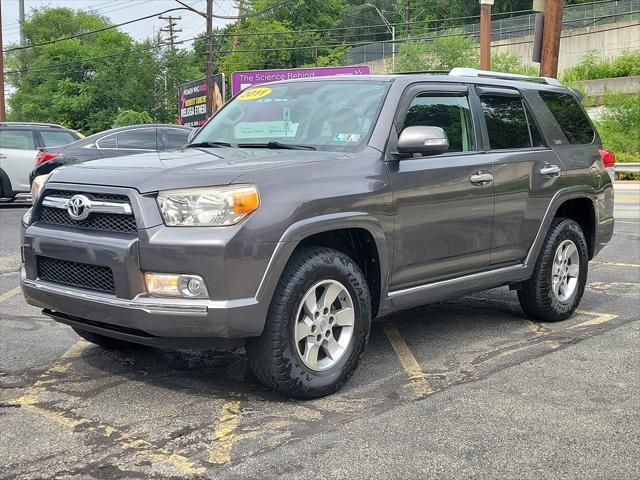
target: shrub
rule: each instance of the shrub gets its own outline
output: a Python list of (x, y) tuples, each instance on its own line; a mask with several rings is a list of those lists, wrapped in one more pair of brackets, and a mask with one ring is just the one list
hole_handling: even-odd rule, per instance
[(613, 150), (616, 154), (618, 162), (640, 162), (640, 93), (631, 96), (618, 94), (609, 94), (605, 95), (603, 104), (605, 108), (603, 114), (595, 122), (605, 148)]
[(579, 64), (565, 70), (562, 75), (562, 81), (566, 83), (587, 80), (640, 75), (640, 50), (628, 51), (613, 59), (601, 59), (596, 51), (591, 50), (587, 53)]

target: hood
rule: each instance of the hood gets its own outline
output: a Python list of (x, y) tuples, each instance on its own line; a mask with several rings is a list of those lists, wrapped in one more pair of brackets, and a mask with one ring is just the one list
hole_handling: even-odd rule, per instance
[(346, 153), (302, 150), (279, 150), (263, 148), (254, 149), (220, 148), (201, 149), (197, 147), (175, 151), (150, 153), (94, 160), (55, 169), (49, 181), (54, 182), (126, 187), (137, 189), (141, 194), (160, 190), (230, 184), (241, 175), (262, 170), (275, 168), (286, 164), (295, 163), (300, 164), (342, 157)]

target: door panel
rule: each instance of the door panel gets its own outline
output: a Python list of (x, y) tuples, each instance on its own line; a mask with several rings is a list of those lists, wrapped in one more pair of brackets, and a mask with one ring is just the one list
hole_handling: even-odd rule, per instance
[[(407, 126), (420, 125), (441, 127), (446, 132), (450, 147), (447, 153), (433, 156), (404, 158), (389, 162), (396, 214), (396, 234), (394, 244), (394, 262), (391, 278), (392, 289), (400, 289), (481, 270), (489, 267), (494, 204), (491, 160), (478, 150), (478, 131), (477, 116), (470, 106), (465, 85), (437, 86), (413, 87), (402, 103), (405, 113), (397, 117), (398, 133)], [(444, 88), (452, 88), (448, 93)]]
[(490, 255), (494, 204), (493, 184), (475, 185), (470, 182), (470, 176), (478, 172), (492, 172), (490, 158), (482, 154), (462, 155), (448, 155), (402, 160), (391, 166), (391, 177), (397, 213), (394, 264), (391, 281), (394, 288), (402, 288), (485, 269), (490, 263)]
[(534, 240), (551, 199), (563, 182), (563, 167), (556, 154), (550, 149), (546, 147), (538, 125), (527, 103), (519, 91), (511, 88), (479, 87), (478, 91), (485, 122), (485, 143), (491, 149), (487, 154), (494, 167), (495, 210), (491, 256), (492, 265), (517, 263), (524, 260)]
[(10, 178), (13, 192), (27, 192), (30, 190), (29, 179), (29, 175), (35, 166), (35, 161), (38, 151), (36, 148), (35, 139), (32, 132), (28, 130), (14, 130), (4, 129), (0, 131), (0, 166)]

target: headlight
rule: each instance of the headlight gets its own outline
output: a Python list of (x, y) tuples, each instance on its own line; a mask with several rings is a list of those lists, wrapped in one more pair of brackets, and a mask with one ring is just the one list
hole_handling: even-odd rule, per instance
[(257, 188), (252, 185), (234, 185), (222, 187), (200, 188), (160, 191), (157, 200), (164, 221), (167, 226), (223, 226), (236, 224), (249, 214), (258, 208), (260, 202)]
[(49, 179), (51, 173), (43, 175), (40, 175), (34, 178), (31, 188), (32, 202), (35, 203), (48, 179)]

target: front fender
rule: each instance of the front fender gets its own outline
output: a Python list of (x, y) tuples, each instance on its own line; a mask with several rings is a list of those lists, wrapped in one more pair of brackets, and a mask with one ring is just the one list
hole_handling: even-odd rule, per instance
[(388, 260), (391, 256), (391, 246), (378, 219), (362, 212), (342, 212), (333, 214), (327, 214), (303, 219), (289, 226), (283, 234), (276, 246), (259, 285), (256, 295), (257, 300), (263, 307), (264, 311), (263, 322), (266, 318), (268, 308), (280, 278), (289, 260), (300, 242), (312, 235), (337, 230), (359, 228), (367, 230), (374, 238), (380, 263), (381, 281), (381, 295), (387, 295), (389, 268)]

